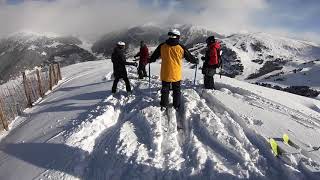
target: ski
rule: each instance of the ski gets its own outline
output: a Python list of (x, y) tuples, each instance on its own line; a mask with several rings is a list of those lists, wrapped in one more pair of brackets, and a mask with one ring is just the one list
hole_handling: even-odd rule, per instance
[(270, 144), (271, 151), (275, 158), (282, 163), (292, 166), (293, 165), (296, 163), (296, 160), (294, 156), (292, 155), (299, 154), (301, 153), (294, 148), (290, 147), (285, 147), (288, 145), (285, 145), (281, 138), (269, 138), (267, 139), (269, 146)]
[(293, 156), (291, 155), (298, 155), (298, 157), (307, 157), (317, 161), (319, 161), (320, 159), (316, 156), (310, 153), (312, 152), (320, 150), (320, 147), (313, 147), (309, 149), (306, 149), (302, 148), (289, 137), (289, 135), (285, 134), (280, 138), (268, 138), (267, 140), (269, 145), (271, 149), (272, 154), (277, 158), (288, 164), (290, 164), (295, 161)]
[(284, 143), (281, 138), (268, 138), (268, 142), (270, 146), (272, 154), (276, 157), (280, 157), (285, 155), (289, 155), (298, 154), (301, 152), (295, 148), (294, 148), (290, 146), (285, 145), (285, 141)]
[(311, 149), (305, 149), (301, 148), (298, 144), (297, 146), (297, 143), (293, 142), (292, 139), (291, 140), (288, 134), (284, 134), (282, 138), (284, 143), (289, 146), (296, 148), (296, 149), (301, 151), (301, 153), (306, 152), (311, 152), (320, 150), (320, 146), (316, 147), (316, 146), (311, 147)]

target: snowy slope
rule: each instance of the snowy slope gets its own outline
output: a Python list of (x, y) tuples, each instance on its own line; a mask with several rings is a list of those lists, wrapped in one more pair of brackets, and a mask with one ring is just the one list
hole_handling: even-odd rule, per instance
[(320, 64), (319, 60), (320, 58), (320, 47), (314, 43), (277, 36), (264, 33), (247, 33), (243, 34), (236, 34), (226, 38), (223, 41), (227, 47), (236, 52), (237, 55), (244, 67), (244, 72), (236, 78), (250, 82), (254, 82), (267, 83), (284, 87), (291, 86), (308, 86), (313, 88), (319, 90), (319, 82), (316, 77), (319, 76)]
[[(320, 151), (286, 156), (285, 161), (273, 157), (265, 138), (272, 137), (278, 138), (287, 132), (303, 150), (319, 145), (320, 121), (320, 101), (250, 84), (226, 77), (216, 78), (218, 90), (202, 90), (201, 85), (193, 86), (194, 70), (188, 69), (189, 65), (185, 63), (182, 91), (183, 95), (183, 110), (181, 115), (173, 110), (168, 116), (160, 111), (159, 102), (161, 84), (159, 78), (159, 62), (152, 64), (151, 92), (147, 79), (138, 81), (135, 68), (128, 68), (134, 94), (127, 97), (123, 81), (118, 86), (120, 92), (116, 96), (111, 95), (112, 76), (110, 60), (90, 62), (69, 66), (63, 69), (65, 81), (56, 91), (40, 104), (26, 112), (25, 117), (16, 120), (10, 133), (0, 142), (0, 179), (88, 179), (250, 179), (320, 179)], [(184, 121), (184, 132), (176, 129), (177, 121)], [(201, 72), (198, 71), (198, 84), (202, 83)]]

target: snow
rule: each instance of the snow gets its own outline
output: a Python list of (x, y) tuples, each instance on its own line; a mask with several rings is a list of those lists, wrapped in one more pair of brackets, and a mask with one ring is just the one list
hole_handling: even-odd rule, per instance
[[(309, 42), (276, 36), (265, 33), (242, 33), (230, 36), (222, 40), (225, 45), (236, 53), (244, 68), (243, 73), (235, 78), (253, 83), (259, 82), (260, 83), (266, 83), (282, 87), (297, 86), (308, 86), (316, 90), (320, 90), (318, 77), (320, 65), (319, 61), (316, 60), (320, 58), (320, 47)], [(251, 79), (252, 80), (247, 79), (251, 74), (256, 73), (263, 67), (266, 62), (275, 60), (276, 58), (280, 58), (285, 62), (281, 70), (275, 70), (257, 78)], [(251, 46), (255, 44), (261, 44), (261, 50), (254, 50)], [(251, 60), (262, 60), (262, 64), (254, 63)], [(298, 70), (302, 69), (302, 71)]]
[(92, 51), (91, 47), (93, 46), (92, 43), (89, 42), (85, 40), (81, 39), (82, 43), (83, 44), (78, 45), (79, 47), (84, 49), (92, 53)]
[[(301, 154), (291, 154), (285, 162), (274, 157), (266, 140), (269, 137), (281, 137), (286, 132), (301, 147), (305, 149), (319, 145), (320, 119), (320, 101), (258, 86), (226, 77), (215, 77), (217, 90), (203, 90), (201, 85), (203, 81), (201, 71), (198, 71), (197, 86), (193, 85), (194, 70), (189, 69), (189, 64), (185, 63), (183, 72), (182, 95), (183, 108), (182, 115), (174, 110), (170, 111), (168, 116), (160, 110), (159, 104), (161, 84), (159, 77), (159, 62), (151, 64), (151, 92), (148, 79), (141, 80), (137, 78), (136, 68), (128, 67), (128, 73), (133, 89), (133, 94), (129, 96), (124, 92), (125, 87), (124, 82), (120, 81), (117, 95), (112, 95), (110, 91), (112, 84), (112, 65), (110, 60), (104, 60), (77, 64), (65, 67), (62, 70), (65, 80), (45, 99), (12, 124), (10, 133), (1, 140), (0, 151), (1, 164), (0, 171), (0, 179), (20, 179), (22, 176), (27, 179), (188, 179), (318, 179), (320, 175), (320, 151)], [(176, 130), (177, 123), (182, 119), (184, 131)]]
[(29, 43), (30, 42), (37, 40), (37, 39), (42, 37), (55, 38), (59, 37), (59, 35), (55, 33), (51, 32), (38, 32), (27, 30), (23, 30), (18, 32), (13, 33), (8, 36), (9, 38), (22, 39), (28, 39)]
[(35, 50), (39, 48), (38, 46), (32, 45), (27, 49), (30, 50)]
[(58, 42), (54, 41), (56, 42), (51, 43), (53, 44), (47, 45), (44, 47), (52, 48), (56, 48), (60, 45), (62, 45), (62, 43)]

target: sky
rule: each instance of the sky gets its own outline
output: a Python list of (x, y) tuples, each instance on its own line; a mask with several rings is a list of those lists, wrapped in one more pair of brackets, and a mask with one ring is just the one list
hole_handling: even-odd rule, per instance
[(265, 32), (283, 36), (288, 36), (320, 43), (320, 22), (317, 17), (320, 17), (320, 0), (0, 0), (0, 37), (19, 31), (53, 32), (59, 34), (68, 34), (91, 38), (97, 38), (103, 34), (123, 28), (152, 23), (161, 25), (180, 24), (191, 24), (205, 27), (222, 34), (229, 34), (243, 32)]

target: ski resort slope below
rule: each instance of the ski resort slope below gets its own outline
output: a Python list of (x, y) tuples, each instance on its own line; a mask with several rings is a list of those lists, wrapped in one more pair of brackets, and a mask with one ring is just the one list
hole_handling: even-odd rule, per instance
[[(148, 79), (138, 80), (135, 67), (128, 67), (128, 74), (134, 92), (130, 96), (124, 91), (125, 87), (124, 82), (120, 81), (116, 95), (111, 95), (112, 77), (112, 64), (110, 59), (73, 65), (63, 68), (64, 81), (44, 100), (34, 107), (25, 111), (24, 115), (18, 118), (12, 123), (10, 132), (2, 137), (0, 145), (0, 179), (10, 180), (23, 179), (56, 179), (62, 180), (91, 179), (203, 179), (320, 179), (320, 151), (310, 151), (320, 144), (320, 104), (318, 100), (303, 97), (250, 84), (229, 78), (216, 76), (216, 90), (205, 90), (201, 87), (203, 82), (200, 70), (198, 71), (196, 85), (193, 84), (194, 72), (185, 61), (184, 78), (182, 85), (182, 109), (178, 112), (173, 109), (161, 111), (159, 106), (161, 83), (159, 79), (160, 62), (152, 64), (150, 86)], [(267, 138), (281, 139), (284, 134), (288, 134), (291, 140), (300, 147), (284, 153), (279, 159), (273, 155)], [(177, 124), (182, 122), (183, 130), (177, 129)]]

